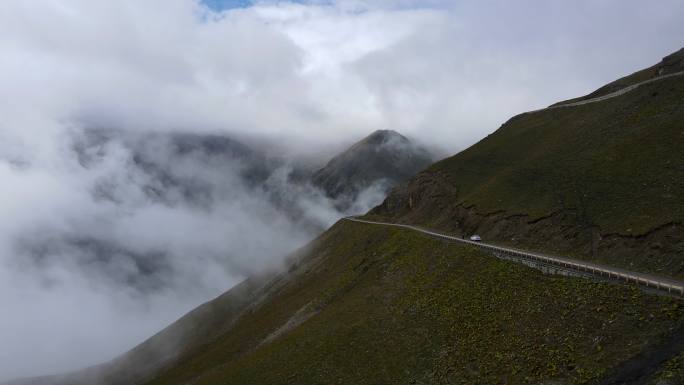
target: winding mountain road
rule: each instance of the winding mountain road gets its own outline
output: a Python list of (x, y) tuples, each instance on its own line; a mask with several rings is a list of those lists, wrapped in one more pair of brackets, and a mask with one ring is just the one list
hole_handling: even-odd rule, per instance
[(663, 75), (644, 81), (630, 85), (608, 94), (589, 99), (569, 103), (552, 105), (548, 107), (525, 112), (525, 114), (533, 113), (546, 110), (579, 106), (599, 102), (620, 96), (632, 91), (643, 85), (659, 81), (664, 79), (684, 75), (684, 71), (672, 73), (671, 74)]
[(534, 263), (554, 266), (592, 276), (602, 279), (626, 283), (634, 283), (641, 286), (666, 293), (684, 296), (684, 282), (642, 273), (630, 271), (619, 268), (564, 257), (552, 256), (511, 248), (498, 246), (482, 242), (476, 242), (410, 225), (384, 222), (370, 221), (352, 217), (343, 218), (349, 221), (368, 224), (403, 228), (421, 233), (441, 239), (471, 245), (492, 253)]

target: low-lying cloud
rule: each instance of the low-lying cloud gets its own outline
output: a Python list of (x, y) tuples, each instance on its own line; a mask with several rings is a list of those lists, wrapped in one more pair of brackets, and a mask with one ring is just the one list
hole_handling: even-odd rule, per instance
[[(294, 182), (303, 158), (320, 160), (376, 129), (393, 129), (450, 154), (492, 132), (511, 115), (585, 93), (612, 79), (651, 64), (682, 45), (684, 4), (675, 0), (663, 0), (655, 6), (636, 1), (609, 0), (600, 2), (416, 1), (257, 2), (251, 7), (215, 11), (194, 0), (96, 2), (87, 0), (48, 2), (9, 0), (0, 2), (0, 289), (0, 379), (59, 371), (101, 362), (133, 346), (202, 301), (218, 294), (254, 271), (277, 266), (287, 252), (298, 247), (342, 215), (327, 197), (307, 183)], [(361, 193), (349, 210), (360, 213), (381, 199), (385, 188), (378, 184)], [(207, 135), (231, 138), (248, 144), (257, 154), (228, 142), (218, 153), (200, 142)]]
[(0, 323), (3, 348), (0, 352), (0, 372), (8, 376), (62, 370), (107, 359), (149, 336), (191, 308), (224, 291), (252, 273), (279, 267), (283, 258), (344, 215), (364, 212), (381, 200), (384, 192), (373, 186), (362, 193), (348, 212), (337, 211), (334, 202), (306, 181), (293, 181), (293, 168), (286, 162), (271, 161), (225, 137), (186, 135), (119, 132), (72, 132), (73, 145), (64, 149), (61, 166), (45, 171), (29, 165), (0, 163), (1, 193), (7, 198), (1, 208), (9, 220), (3, 220), (0, 254), (0, 297), (5, 311)]

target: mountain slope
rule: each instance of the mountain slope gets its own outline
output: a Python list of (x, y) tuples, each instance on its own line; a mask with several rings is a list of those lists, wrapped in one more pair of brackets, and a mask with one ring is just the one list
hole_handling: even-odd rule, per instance
[[(472, 247), (444, 242), (407, 230), (341, 221), (290, 259), (287, 270), (251, 280), (191, 313), (118, 360), (86, 372), (92, 383), (119, 384), (321, 384), (341, 383), (488, 384), (678, 384), (684, 382), (684, 308), (680, 299), (652, 295), (630, 286), (597, 282), (581, 278), (548, 275), (514, 262), (500, 260)], [(587, 258), (604, 258), (617, 263), (645, 261), (657, 268), (679, 266), (682, 204), (668, 195), (682, 196), (682, 159), (676, 150), (681, 147), (684, 80), (670, 77), (605, 102), (519, 115), (470, 149), (432, 166), (397, 189), (369, 215), (442, 228), (465, 234), (475, 231), (502, 242), (588, 252)], [(84, 378), (82, 373), (60, 379), (50, 378), (23, 384), (68, 384)], [(631, 251), (629, 261), (615, 251)], [(635, 250), (646, 250), (652, 254), (634, 254)], [(647, 270), (648, 263), (635, 266)]]
[(382, 185), (382, 190), (388, 190), (398, 184), (404, 182), (409, 178), (432, 163), (431, 156), (427, 151), (396, 132), (389, 130), (378, 130), (352, 146), (347, 150), (330, 160), (326, 166), (314, 173), (312, 180), (313, 184), (325, 191), (328, 196), (334, 199), (342, 199), (341, 205), (347, 204), (355, 199), (360, 192), (378, 183)]
[(680, 154), (684, 144), (684, 76), (674, 76), (643, 85), (623, 95), (603, 101), (573, 107), (550, 109), (521, 114), (511, 119), (495, 132), (465, 151), (435, 164), (392, 193), (372, 214), (386, 219), (428, 226), (467, 235), (477, 232), (492, 241), (581, 257), (617, 266), (684, 278), (684, 206), (681, 199), (684, 194), (684, 157)]
[[(638, 352), (659, 341), (660, 335), (681, 322), (675, 301), (644, 295), (631, 288), (586, 282), (581, 279), (550, 277), (525, 267), (497, 260), (476, 250), (445, 243), (405, 231), (348, 223), (339, 223), (317, 242), (316, 246), (302, 258), (303, 263), (319, 260), (317, 264), (298, 269), (297, 279), (265, 301), (260, 309), (244, 317), (233, 330), (210, 349), (158, 378), (154, 384), (179, 383), (187, 379), (196, 384), (356, 383), (445, 383), (450, 380), (465, 383), (517, 383), (565, 377), (572, 384), (605, 375)], [(273, 340), (274, 331), (299, 324)]]
[[(153, 380), (139, 382), (128, 378), (118, 383), (183, 384), (268, 384), (397, 383), (439, 384), (454, 383), (480, 384), (503, 383), (593, 383), (637, 370), (643, 379), (682, 375), (663, 371), (664, 361), (676, 360), (683, 334), (684, 309), (678, 300), (644, 294), (634, 287), (593, 282), (578, 278), (545, 275), (528, 267), (494, 258), (473, 248), (443, 242), (409, 231), (343, 221), (337, 224), (294, 259), (289, 270), (271, 278), (272, 285), (256, 303), (242, 309), (237, 318), (226, 317), (221, 298), (205, 306), (202, 330), (212, 327), (212, 337), (195, 349), (181, 349), (184, 357), (155, 374)], [(639, 353), (658, 352), (671, 347), (676, 351), (657, 355), (655, 362), (640, 359)], [(166, 330), (193, 330), (187, 316)], [(145, 343), (135, 351), (149, 350)]]

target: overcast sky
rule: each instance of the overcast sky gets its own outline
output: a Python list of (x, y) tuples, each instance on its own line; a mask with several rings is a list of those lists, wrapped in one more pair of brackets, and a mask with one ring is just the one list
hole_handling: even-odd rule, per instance
[[(131, 150), (119, 142), (96, 152), (103, 159), (88, 169), (74, 157), (72, 140), (89, 127), (128, 131), (175, 131), (225, 134), (239, 138), (268, 141), (296, 154), (311, 154), (357, 140), (376, 129), (393, 129), (452, 154), (486, 136), (515, 114), (585, 94), (614, 79), (653, 64), (684, 45), (684, 2), (680, 0), (639, 1), (631, 0), (411, 1), (369, 0), (252, 2), (243, 0), (104, 0), (1, 0), (0, 5), (0, 310), (0, 379), (76, 368), (106, 360), (136, 344), (192, 307), (236, 283), (252, 268), (264, 266), (276, 250), (295, 247), (308, 238), (283, 218), (271, 216), (272, 207), (223, 173), (217, 205), (206, 211), (143, 200), (137, 181), (150, 177), (130, 168)], [(62, 242), (64, 237), (87, 237), (106, 244), (125, 245), (127, 254), (167, 248), (174, 279), (149, 295), (84, 268), (71, 254), (81, 252)], [(39, 267), (24, 261), (19, 251), (56, 245)], [(103, 202), (92, 195), (103, 180), (118, 189), (118, 202)], [(194, 163), (175, 165), (167, 153), (167, 165), (195, 176)], [(318, 212), (329, 221), (336, 219), (325, 201), (316, 203)], [(265, 231), (271, 243), (265, 246), (244, 235)], [(136, 267), (117, 263), (106, 268), (127, 274)], [(201, 263), (180, 256), (197, 255)]]
[(12, 138), (30, 142), (52, 130), (48, 123), (105, 125), (118, 127), (223, 131), (233, 133), (286, 137), (289, 146), (311, 148), (303, 142), (327, 143), (355, 139), (375, 129), (392, 129), (439, 144), (452, 153), (490, 133), (512, 115), (589, 92), (608, 81), (654, 63), (684, 45), (684, 2), (678, 0), (642, 1), (618, 0), (566, 1), (366, 1), (258, 2), (252, 6), (245, 0), (210, 0), (211, 10), (193, 0), (124, 1), (107, 2), (86, 0), (36, 1), (4, 0), (0, 5), (0, 72), (3, 132), (13, 131)]

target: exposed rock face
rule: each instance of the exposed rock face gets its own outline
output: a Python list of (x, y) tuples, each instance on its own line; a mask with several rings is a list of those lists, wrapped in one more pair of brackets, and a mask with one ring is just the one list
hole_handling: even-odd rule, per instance
[(357, 143), (341, 154), (335, 157), (323, 168), (314, 173), (312, 180), (314, 185), (325, 191), (328, 196), (334, 199), (340, 199), (342, 207), (355, 199), (359, 193), (375, 184), (380, 184), (381, 189), (387, 191), (392, 187), (407, 180), (412, 176), (432, 163), (432, 158), (426, 150), (395, 131), (387, 130), (379, 130)]

